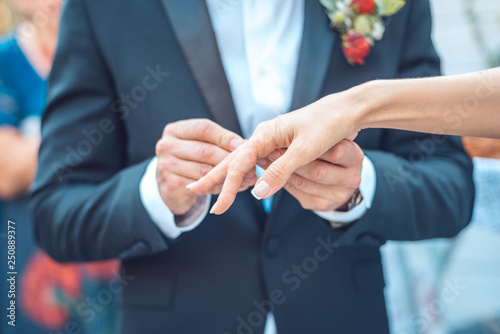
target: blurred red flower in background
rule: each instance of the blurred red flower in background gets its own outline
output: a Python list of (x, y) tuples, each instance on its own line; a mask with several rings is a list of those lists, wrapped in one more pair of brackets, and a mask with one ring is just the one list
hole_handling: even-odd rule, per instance
[(116, 274), (117, 276), (119, 271), (120, 261), (118, 260), (110, 260), (106, 261), (93, 262), (78, 264), (83, 273), (87, 276), (97, 280), (104, 281), (113, 278)]
[[(84, 278), (87, 277), (99, 280), (105, 280), (113, 277), (113, 274), (118, 272), (119, 264), (119, 260), (81, 264), (62, 264), (54, 260), (43, 252), (37, 251), (32, 255), (20, 276), (20, 282), (21, 300), (20, 305), (25, 314), (40, 327), (53, 331), (61, 330), (69, 319), (71, 310), (68, 300), (77, 303), (82, 296), (82, 286)], [(63, 295), (63, 298), (58, 298), (58, 292)]]

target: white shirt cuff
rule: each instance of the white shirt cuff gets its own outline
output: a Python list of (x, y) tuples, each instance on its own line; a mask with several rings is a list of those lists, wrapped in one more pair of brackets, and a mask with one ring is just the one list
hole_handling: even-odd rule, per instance
[(350, 223), (361, 218), (371, 206), (372, 204), (376, 188), (376, 175), (374, 166), (370, 159), (365, 156), (362, 164), (361, 181), (359, 189), (364, 199), (354, 208), (347, 212), (335, 211), (324, 212), (314, 211), (318, 216), (332, 223)]
[[(163, 234), (169, 238), (174, 239), (178, 237), (181, 233), (193, 230), (195, 228), (201, 223), (208, 213), (211, 196), (203, 196), (206, 197), (203, 210), (201, 210), (199, 205), (194, 205), (193, 209), (202, 214), (194, 215), (186, 214), (181, 217), (189, 217), (189, 222), (185, 220), (182, 223), (182, 227), (177, 225), (175, 216), (163, 201), (159, 191), (156, 177), (158, 160), (156, 156), (151, 161), (148, 166), (145, 173), (142, 178), (140, 184), (140, 196), (143, 205), (152, 220), (157, 226)], [(202, 196), (197, 203), (201, 202)]]

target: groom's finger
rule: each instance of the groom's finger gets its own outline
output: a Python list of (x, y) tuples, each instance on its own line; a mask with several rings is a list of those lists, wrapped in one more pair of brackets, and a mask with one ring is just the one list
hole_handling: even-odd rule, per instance
[(361, 164), (364, 156), (364, 154), (360, 147), (355, 143), (349, 140), (344, 139), (337, 144), (322, 155), (319, 159), (332, 163), (339, 166), (346, 167), (352, 167)]
[(314, 181), (314, 182), (326, 185), (337, 185), (339, 182), (339, 178), (343, 177), (345, 173), (345, 168), (341, 167), (325, 161), (320, 160), (316, 160), (297, 169), (294, 173), (308, 180)]
[(184, 160), (209, 164), (214, 166), (220, 163), (229, 153), (229, 152), (215, 145), (198, 141), (182, 140), (169, 136), (161, 137), (156, 146), (156, 156), (161, 157), (174, 156), (179, 159)]
[[(172, 158), (162, 164), (172, 173), (178, 175), (194, 180), (192, 181), (198, 180), (209, 173), (214, 167), (214, 166), (207, 164), (189, 161), (180, 160), (175, 158)], [(244, 176), (241, 185), (246, 188), (250, 186), (254, 185), (257, 180), (257, 176), (255, 173), (255, 168)], [(210, 189), (210, 193), (219, 193), (222, 186), (222, 181), (219, 188), (215, 186)]]
[(213, 144), (218, 146), (230, 152), (231, 152), (243, 143), (243, 140), (240, 136), (233, 132), (224, 128), (211, 120), (205, 119), (191, 119), (187, 120), (183, 120), (168, 124), (164, 130), (164, 135), (171, 135), (180, 139), (189, 140), (195, 140)]
[(173, 156), (160, 162), (159, 162), (164, 170), (168, 170), (168, 172), (191, 179), (194, 181), (199, 179), (205, 175), (212, 170), (214, 166), (210, 164), (196, 162), (183, 160), (177, 158)]

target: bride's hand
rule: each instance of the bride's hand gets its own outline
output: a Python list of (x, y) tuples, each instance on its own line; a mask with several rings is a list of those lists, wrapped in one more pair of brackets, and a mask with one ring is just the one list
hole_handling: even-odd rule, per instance
[(223, 184), (219, 198), (210, 213), (221, 214), (225, 212), (233, 202), (244, 177), (256, 165), (267, 166), (266, 158), (278, 149), (286, 149), (284, 153), (269, 166), (261, 177), (252, 191), (253, 195), (258, 199), (270, 197), (283, 187), (292, 173), (297, 169), (320, 157), (329, 149), (344, 138), (354, 139), (358, 131), (355, 120), (355, 110), (349, 110), (348, 100), (342, 93), (328, 96), (306, 107), (259, 124), (250, 139), (229, 155), (209, 173), (198, 181), (188, 186), (190, 190), (199, 195), (206, 194)]

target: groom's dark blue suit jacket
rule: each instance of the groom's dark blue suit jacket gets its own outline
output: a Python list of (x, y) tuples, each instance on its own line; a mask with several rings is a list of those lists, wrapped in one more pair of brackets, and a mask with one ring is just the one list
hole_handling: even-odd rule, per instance
[[(209, 215), (200, 226), (174, 240), (167, 239), (152, 221), (141, 202), (138, 186), (166, 123), (189, 118), (209, 118), (234, 131), (241, 133), (231, 95), (204, 0), (162, 0), (132, 1), (68, 0), (63, 10), (60, 38), (49, 83), (49, 105), (44, 116), (39, 169), (33, 195), (36, 236), (42, 248), (59, 261), (85, 261), (119, 257), (123, 259), (122, 333), (261, 333), (265, 309), (273, 309), (280, 333), (385, 333), (388, 327), (383, 293), (384, 283), (379, 247), (387, 240), (413, 240), (454, 236), (469, 222), (473, 203), (472, 165), (457, 138), (389, 130), (373, 129), (362, 131), (356, 140), (375, 165), (377, 179), (376, 192), (372, 207), (361, 219), (345, 228), (335, 229), (312, 212), (303, 209), (293, 197), (283, 190), (275, 196), (271, 211), (268, 215), (248, 191), (240, 194), (228, 212), (221, 216)], [(329, 26), (329, 21), (318, 0), (306, 0), (304, 30), (291, 109), (300, 108), (327, 94), (338, 92), (372, 79), (415, 77), (438, 75), (440, 64), (430, 38), (431, 18), (428, 0), (409, 0), (400, 12), (385, 21), (387, 29), (383, 40), (376, 43), (364, 66), (350, 66), (342, 54), (340, 37)], [(227, 6), (237, 3), (220, 1)]]

